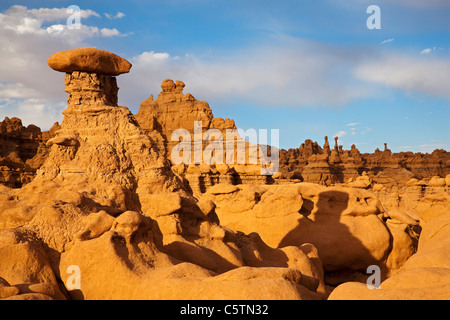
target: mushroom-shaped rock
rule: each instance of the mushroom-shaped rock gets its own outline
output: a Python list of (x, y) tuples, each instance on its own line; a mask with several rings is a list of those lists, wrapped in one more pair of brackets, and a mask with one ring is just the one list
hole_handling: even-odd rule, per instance
[(69, 73), (76, 71), (91, 72), (113, 76), (117, 76), (123, 73), (128, 73), (132, 65), (126, 60), (117, 55), (107, 51), (94, 48), (79, 48), (70, 50), (58, 52), (52, 55), (47, 61), (49, 66), (53, 69), (57, 71)]

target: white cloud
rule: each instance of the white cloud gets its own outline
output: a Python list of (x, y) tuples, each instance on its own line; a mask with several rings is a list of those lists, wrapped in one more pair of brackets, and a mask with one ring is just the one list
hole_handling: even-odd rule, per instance
[(125, 16), (125, 14), (121, 12), (117, 12), (117, 14), (113, 16), (113, 15), (106, 13), (103, 14), (109, 19), (119, 19)]
[[(45, 8), (33, 9), (27, 10), (27, 8), (23, 6), (14, 6), (7, 11), (7, 12), (12, 9), (16, 9), (20, 14), (26, 13), (34, 17), (38, 20), (47, 21), (53, 21), (61, 19), (67, 19), (74, 12), (66, 8)], [(100, 15), (93, 10), (87, 9), (89, 10), (80, 10), (80, 17), (85, 20), (91, 16), (100, 17)]]
[(410, 92), (416, 92), (423, 93), (445, 98), (450, 99), (450, 73), (447, 71), (450, 70), (450, 58), (445, 58), (425, 59), (421, 57), (408, 56), (403, 54), (391, 54), (360, 64), (355, 70), (355, 76), (366, 81), (378, 83), (397, 88)]
[(134, 61), (140, 65), (151, 65), (155, 63), (158, 63), (158, 61), (168, 60), (171, 56), (167, 53), (156, 53), (153, 51), (149, 51), (151, 52), (144, 52), (138, 56), (134, 58)]
[[(16, 5), (11, 7), (3, 13), (0, 13), (0, 24), (2, 29), (12, 31), (19, 35), (27, 34), (46, 35), (44, 34), (56, 30), (62, 31), (68, 29), (66, 25), (58, 24), (53, 25), (47, 28), (43, 27), (44, 22), (66, 22), (66, 19), (71, 16), (72, 12), (67, 10), (67, 8), (50, 8), (28, 9), (24, 6)], [(81, 19), (85, 19), (91, 16), (99, 16), (95, 11), (89, 10), (80, 10), (79, 14)], [(88, 26), (84, 26), (84, 31), (91, 30)], [(66, 34), (63, 36), (67, 36), (70, 34)]]
[(111, 29), (106, 28), (102, 28), (100, 31), (100, 34), (104, 37), (120, 36), (120, 32), (116, 29), (115, 28)]
[(450, 145), (449, 144), (439, 143), (431, 143), (427, 144), (422, 144), (418, 146), (419, 153), (420, 152), (432, 153), (434, 150), (438, 149), (442, 149), (446, 150), (450, 149)]
[(424, 55), (425, 54), (429, 54), (434, 51), (438, 50), (442, 50), (442, 48), (432, 47), (434, 48), (427, 48), (421, 51), (420, 54)]
[[(107, 37), (123, 35), (116, 29), (112, 29), (104, 28), (100, 30), (95, 26), (89, 26), (83, 23), (83, 20), (92, 16), (100, 17), (95, 11), (89, 10), (80, 10), (81, 23), (80, 28), (74, 29), (67, 26), (67, 19), (74, 12), (66, 10), (68, 8), (50, 8), (28, 9), (24, 6), (16, 5), (10, 8), (3, 13), (0, 13), (0, 29), (2, 32), (1, 38), (17, 36), (16, 41), (27, 40), (27, 35), (33, 35), (45, 38), (49, 35), (53, 38), (60, 38), (61, 42), (73, 45), (78, 44), (85, 39), (100, 36)], [(2, 46), (8, 46), (9, 42), (2, 42)], [(54, 23), (46, 27), (44, 23), (52, 22)]]
[(361, 123), (357, 123), (356, 122), (352, 123), (348, 123), (345, 125), (350, 126), (356, 126), (360, 124)]
[(396, 39), (393, 38), (392, 38), (385, 40), (380, 43), (380, 45), (381, 45), (392, 42)]
[(268, 107), (286, 107), (323, 106), (340, 107), (351, 101), (373, 95), (373, 89), (352, 76), (352, 68), (355, 58), (354, 53), (339, 49), (327, 47), (321, 44), (286, 37), (282, 39), (269, 39), (271, 45), (245, 48), (232, 52), (213, 52), (200, 55), (190, 53), (183, 56), (173, 56), (168, 53), (159, 53), (151, 51), (144, 52), (129, 60), (134, 65), (131, 74), (120, 77), (123, 81), (121, 99), (125, 100), (128, 105), (136, 107), (151, 94), (155, 95), (160, 92), (160, 85), (163, 79), (181, 80), (186, 83), (186, 90), (198, 98), (213, 102), (238, 101)]
[(129, 74), (121, 76), (122, 86), (120, 99), (133, 110), (137, 110), (139, 104), (151, 94), (155, 97), (160, 91), (160, 85), (163, 79), (181, 80), (186, 83), (185, 92), (189, 92), (199, 99), (224, 105), (238, 101), (264, 107), (313, 107), (317, 106), (340, 107), (359, 99), (378, 97), (383, 94), (389, 94), (382, 85), (390, 86), (408, 92), (425, 93), (440, 97), (450, 98), (450, 75), (447, 71), (450, 66), (450, 59), (446, 58), (413, 56), (399, 52), (386, 54), (382, 52), (370, 52), (366, 50), (334, 46), (277, 35), (266, 40), (271, 44), (242, 48), (238, 51), (220, 52), (190, 53), (180, 56), (173, 56), (167, 52), (146, 51), (130, 59), (134, 67)]
[(28, 88), (21, 83), (14, 83), (0, 82), (0, 97), (4, 99), (5, 100), (15, 98), (21, 98), (32, 97), (36, 95), (36, 91), (30, 88)]
[(333, 134), (333, 137), (337, 137), (340, 138), (345, 137), (348, 133), (345, 131), (341, 131), (337, 132), (334, 136)]
[(32, 124), (36, 125), (43, 130), (47, 130), (56, 122), (61, 123), (62, 118), (61, 113), (66, 107), (66, 103), (63, 101), (49, 101), (48, 99), (34, 98), (25, 98), (4, 99), (0, 98), (0, 112), (1, 116), (0, 121), (5, 117), (19, 117), (25, 126)]
[(399, 148), (405, 151), (417, 150), (415, 151), (417, 152), (428, 153), (432, 153), (434, 150), (439, 149), (449, 150), (450, 149), (450, 145), (445, 143), (438, 143), (434, 142), (437, 140), (431, 140), (430, 143), (426, 143), (418, 145), (411, 146), (411, 145), (400, 146)]

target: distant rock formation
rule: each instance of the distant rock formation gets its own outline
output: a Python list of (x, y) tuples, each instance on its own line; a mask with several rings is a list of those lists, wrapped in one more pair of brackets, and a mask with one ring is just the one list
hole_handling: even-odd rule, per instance
[[(206, 101), (199, 101), (189, 93), (185, 94), (183, 92), (185, 85), (182, 81), (174, 81), (166, 78), (161, 85), (162, 91), (155, 101), (152, 95), (142, 102), (139, 110), (135, 117), (141, 127), (156, 140), (170, 161), (173, 148), (181, 142), (177, 139), (173, 142), (172, 135), (176, 130), (183, 129), (187, 130), (191, 137), (189, 148), (192, 152), (188, 163), (172, 164), (174, 172), (184, 179), (188, 187), (195, 195), (199, 195), (211, 186), (221, 182), (225, 182), (233, 184), (243, 183), (256, 184), (269, 184), (274, 181), (269, 175), (261, 175), (261, 165), (259, 161), (250, 164), (249, 155), (251, 144), (239, 136), (234, 120), (230, 119), (215, 118), (209, 105)], [(223, 153), (220, 159), (222, 163), (209, 165), (202, 156), (205, 149), (217, 136), (206, 137), (207, 130), (219, 130), (222, 141), (216, 140), (220, 143)], [(227, 161), (227, 143), (236, 146), (242, 142), (245, 146), (245, 162), (241, 163), (237, 160), (238, 154), (237, 147), (232, 149), (232, 161)], [(200, 150), (194, 142), (195, 126), (196, 121), (201, 123), (199, 130), (201, 137)], [(201, 160), (197, 162), (194, 153), (200, 151)], [(259, 146), (254, 145), (257, 155), (259, 151)]]
[(280, 177), (288, 179), (298, 179), (302, 181), (326, 185), (350, 183), (364, 172), (368, 175), (373, 182), (389, 186), (404, 186), (411, 178), (430, 179), (434, 176), (444, 177), (450, 173), (450, 152), (443, 150), (436, 150), (429, 154), (407, 152), (393, 153), (387, 147), (387, 143), (384, 144), (384, 151), (377, 150), (373, 153), (361, 153), (353, 144), (350, 150), (343, 150), (342, 146), (338, 146), (338, 141), (335, 137), (335, 147), (331, 151), (329, 147), (328, 138), (325, 137), (324, 149), (320, 148), (317, 143), (307, 139), (298, 149), (280, 150)]
[[(450, 152), (443, 150), (436, 150), (429, 154), (408, 152), (392, 153), (385, 142), (383, 151), (377, 150), (373, 153), (361, 153), (354, 144), (349, 151), (338, 145), (338, 138), (334, 137), (334, 145), (332, 149), (326, 135), (323, 147), (309, 139), (296, 148), (279, 150), (279, 172), (273, 175), (261, 175), (261, 165), (260, 161), (250, 163), (249, 152), (252, 145), (258, 154), (260, 146), (251, 144), (240, 137), (234, 120), (230, 119), (215, 118), (207, 101), (199, 101), (189, 93), (183, 94), (184, 85), (183, 81), (167, 79), (161, 83), (162, 91), (155, 100), (152, 96), (142, 102), (138, 112), (134, 117), (140, 126), (152, 139), (155, 146), (171, 164), (172, 170), (181, 178), (192, 194), (199, 196), (216, 183), (247, 184), (263, 184), (284, 183), (288, 181), (300, 181), (316, 183), (328, 186), (337, 184), (354, 185), (364, 172), (370, 181), (365, 188), (369, 188), (377, 184), (388, 187), (403, 186), (413, 178), (429, 180), (434, 176), (443, 178), (450, 173)], [(66, 90), (70, 93), (67, 104), (76, 106), (84, 104), (117, 106), (117, 82), (109, 74), (119, 74), (128, 72), (132, 65), (122, 58), (110, 53), (90, 48), (59, 52), (49, 57), (49, 65), (56, 70), (86, 70), (65, 73)], [(39, 156), (33, 161), (28, 160), (33, 151), (36, 156), (36, 146), (20, 152), (20, 158), (30, 163), (27, 169), (15, 156), (14, 152), (10, 154), (4, 150), (0, 155), (2, 157), (0, 183), (18, 187), (31, 181), (37, 168), (43, 163), (41, 154), (46, 154), (45, 142), (56, 133), (58, 126), (54, 126), (48, 133), (43, 133), (41, 138), (37, 138), (41, 144)], [(190, 147), (191, 152), (190, 163), (174, 164), (171, 160), (173, 148), (180, 144), (180, 140), (172, 139), (172, 134), (179, 129), (186, 129), (191, 136)], [(202, 158), (199, 162), (193, 154), (198, 151), (202, 154), (210, 143), (216, 139), (215, 135), (206, 136), (207, 130), (218, 130), (221, 134), (223, 155), (221, 164), (209, 164)], [(226, 153), (227, 145), (237, 146), (239, 140), (245, 144), (245, 161), (239, 164), (237, 160), (237, 151), (233, 150), (233, 161), (229, 161), (229, 157)], [(202, 140), (200, 145), (194, 143), (195, 122), (201, 124), (200, 133)], [(39, 127), (31, 126), (28, 135), (38, 136)], [(23, 139), (15, 145), (29, 144)], [(106, 73), (95, 73), (94, 70), (105, 70)], [(5, 142), (2, 149), (9, 148)], [(0, 135), (5, 137), (5, 128)], [(18, 130), (19, 126), (11, 125)]]
[(48, 149), (46, 145), (47, 140), (53, 137), (55, 133), (59, 128), (59, 124), (55, 123), (49, 131), (42, 132), (37, 126), (31, 125), (24, 127), (20, 119), (14, 117), (10, 119), (7, 116), (0, 124), (0, 183), (13, 188), (18, 188), (29, 182), (34, 178), (36, 170), (43, 164), (48, 154)]
[[(247, 150), (245, 164), (231, 164), (209, 165), (203, 161), (196, 164), (192, 156), (190, 164), (172, 165), (173, 171), (183, 177), (195, 196), (203, 193), (210, 187), (218, 183), (225, 182), (233, 184), (271, 184), (275, 182), (282, 183), (285, 179), (329, 185), (354, 183), (365, 172), (371, 182), (367, 188), (375, 184), (382, 184), (387, 186), (404, 185), (412, 178), (429, 179), (433, 176), (445, 177), (450, 171), (450, 152), (442, 150), (436, 150), (431, 154), (414, 153), (410, 152), (392, 153), (385, 142), (383, 151), (377, 150), (373, 153), (361, 153), (353, 144), (350, 150), (345, 150), (338, 143), (338, 137), (334, 137), (334, 145), (331, 149), (327, 136), (323, 148), (318, 143), (308, 139), (298, 148), (286, 150), (281, 149), (279, 157), (280, 166), (279, 173), (272, 176), (261, 176), (260, 167), (249, 163)], [(166, 156), (169, 160), (172, 150), (180, 142), (171, 140), (172, 133), (177, 129), (184, 128), (193, 136), (195, 121), (201, 121), (202, 126), (201, 130), (202, 134), (211, 129), (218, 129), (222, 134), (224, 151), (228, 140), (226, 133), (227, 129), (236, 130), (235, 120), (218, 118), (214, 118), (212, 110), (206, 101), (199, 101), (190, 94), (184, 94), (183, 90), (185, 86), (184, 82), (167, 79), (161, 85), (162, 91), (154, 101), (153, 95), (142, 102), (139, 110), (135, 117), (141, 127), (158, 141), (161, 149), (165, 151)], [(206, 141), (202, 141), (202, 152), (207, 145)], [(191, 151), (196, 147), (192, 141)]]

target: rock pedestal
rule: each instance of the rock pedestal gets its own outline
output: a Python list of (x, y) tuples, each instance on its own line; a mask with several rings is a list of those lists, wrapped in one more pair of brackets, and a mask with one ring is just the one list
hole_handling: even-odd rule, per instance
[(118, 90), (116, 78), (108, 75), (86, 72), (76, 71), (72, 73), (66, 73), (65, 78), (65, 90), (69, 95), (67, 102), (70, 105), (83, 107), (96, 106), (118, 106)]

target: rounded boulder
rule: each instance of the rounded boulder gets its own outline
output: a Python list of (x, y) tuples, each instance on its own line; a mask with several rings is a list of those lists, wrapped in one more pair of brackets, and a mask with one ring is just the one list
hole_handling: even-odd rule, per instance
[(113, 76), (117, 76), (123, 73), (128, 73), (132, 65), (128, 61), (117, 55), (107, 51), (94, 48), (80, 48), (58, 52), (52, 55), (47, 61), (49, 66), (56, 71), (71, 73), (75, 71), (90, 72)]

